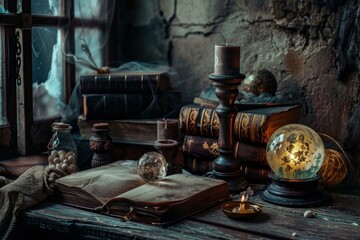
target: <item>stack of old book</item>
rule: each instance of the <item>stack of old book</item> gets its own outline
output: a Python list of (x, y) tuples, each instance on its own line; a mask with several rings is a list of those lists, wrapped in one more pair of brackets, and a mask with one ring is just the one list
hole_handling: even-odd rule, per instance
[[(126, 149), (126, 151), (135, 145), (140, 145), (153, 146), (154, 142), (157, 138), (157, 120), (165, 118), (169, 119), (173, 118), (177, 119), (181, 105), (181, 92), (176, 90), (171, 87), (171, 75), (165, 70), (163, 71), (142, 71), (118, 72), (103, 74), (86, 75), (80, 76), (79, 89), (82, 99), (82, 114), (78, 118), (79, 136), (84, 139), (89, 139), (92, 135), (91, 129), (94, 123), (104, 122), (108, 123), (113, 142), (131, 144)], [(140, 151), (134, 151), (139, 153), (136, 157), (142, 154)]]
[(160, 72), (151, 71), (147, 72), (123, 72), (94, 75), (80, 76), (80, 92), (83, 98), (83, 115), (86, 120), (109, 120), (132, 119), (141, 119), (161, 117), (170, 113), (176, 105), (180, 105), (181, 93), (172, 89), (171, 90), (170, 77), (166, 71)]
[[(241, 172), (249, 182), (263, 183), (269, 180), (267, 176), (270, 170), (266, 157), (266, 145), (272, 133), (281, 126), (292, 123), (297, 123), (300, 118), (301, 106), (296, 104), (289, 105), (271, 104), (272, 105), (250, 106), (244, 106), (238, 105), (233, 129), (234, 137), (234, 157), (239, 163)], [(183, 106), (180, 111), (179, 118), (179, 127), (184, 136), (182, 148), (185, 158), (183, 168), (194, 174), (200, 175), (212, 170), (212, 165), (214, 160), (219, 154), (219, 147), (217, 142), (219, 134), (220, 122), (215, 110), (216, 106), (207, 101), (199, 101), (197, 97), (195, 103)]]
[(181, 106), (181, 92), (172, 88), (171, 83), (171, 74), (165, 70), (159, 71), (149, 71), (117, 72), (105, 74), (87, 75), (80, 76), (79, 83), (79, 92), (82, 98), (80, 102), (82, 114), (77, 118), (78, 138), (77, 136), (78, 147), (81, 157), (84, 161), (83, 168), (89, 168), (88, 160), (91, 156), (89, 146), (89, 140), (93, 134), (91, 130), (94, 123), (107, 123), (110, 129), (110, 135), (112, 139), (113, 146), (111, 150), (111, 155), (113, 159), (139, 159), (145, 152), (154, 151), (154, 143), (157, 139), (157, 120), (165, 118), (167, 119), (178, 118)]

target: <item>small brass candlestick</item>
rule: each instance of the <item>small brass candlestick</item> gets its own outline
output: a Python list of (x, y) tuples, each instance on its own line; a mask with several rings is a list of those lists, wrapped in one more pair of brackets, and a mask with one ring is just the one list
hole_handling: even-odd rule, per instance
[(219, 148), (219, 156), (214, 160), (213, 167), (213, 171), (206, 174), (206, 176), (224, 180), (228, 182), (230, 192), (239, 192), (244, 190), (248, 187), (248, 183), (241, 174), (239, 164), (233, 155), (234, 145), (234, 139), (233, 135), (234, 131), (234, 123), (237, 112), (233, 105), (239, 92), (238, 87), (245, 77), (244, 74), (239, 73), (240, 63), (240, 47), (236, 46), (220, 45), (215, 45), (215, 58), (214, 73), (209, 75), (209, 79), (212, 80), (215, 89), (215, 93), (219, 100), (219, 106), (215, 109), (220, 121), (218, 142)]
[(224, 214), (231, 218), (238, 219), (246, 219), (251, 218), (257, 216), (262, 212), (262, 208), (260, 205), (250, 202), (246, 201), (246, 202), (233, 201), (229, 201), (227, 202), (226, 202), (221, 205), (222, 211)]
[(91, 130), (93, 134), (90, 138), (89, 145), (90, 149), (93, 151), (93, 155), (91, 163), (92, 168), (104, 165), (109, 163), (113, 160), (111, 160), (110, 152), (112, 144), (112, 139), (109, 135), (110, 130), (107, 123), (94, 123), (93, 126)]

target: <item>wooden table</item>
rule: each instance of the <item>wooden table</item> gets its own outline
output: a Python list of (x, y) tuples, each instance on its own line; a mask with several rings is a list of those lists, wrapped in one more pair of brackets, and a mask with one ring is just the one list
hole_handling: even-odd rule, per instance
[[(114, 217), (99, 214), (49, 202), (43, 202), (34, 208), (24, 211), (20, 216), (15, 231), (15, 239), (23, 239), (24, 232), (28, 238), (31, 234), (39, 234), (40, 239), (166, 239), (187, 239), (191, 240), (200, 239), (317, 239), (360, 239), (360, 193), (332, 193), (333, 203), (320, 207), (294, 208), (282, 207), (265, 202), (256, 194), (250, 200), (263, 206), (263, 212), (255, 218), (246, 220), (232, 220), (222, 213), (220, 206), (215, 207), (204, 212), (165, 228), (130, 221), (124, 222)], [(310, 209), (318, 215), (314, 218), (304, 218), (303, 213)], [(34, 235), (32, 239), (39, 239)]]

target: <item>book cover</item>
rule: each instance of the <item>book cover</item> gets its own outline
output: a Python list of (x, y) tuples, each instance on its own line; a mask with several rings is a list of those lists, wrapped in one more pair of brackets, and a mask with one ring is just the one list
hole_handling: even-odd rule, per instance
[[(234, 108), (238, 111), (259, 108), (267, 108), (285, 106), (290, 106), (295, 105), (300, 103), (298, 103), (292, 102), (294, 103), (282, 102), (274, 102), (254, 103), (243, 103), (235, 101), (234, 106)], [(193, 104), (196, 104), (200, 106), (215, 109), (218, 107), (219, 103), (218, 99), (215, 100), (213, 99), (202, 97), (195, 97), (193, 100)]]
[(175, 91), (166, 91), (153, 94), (149, 93), (148, 94), (144, 93), (142, 94), (138, 93), (110, 94), (83, 94), (83, 115), (88, 120), (104, 120), (127, 119), (139, 119), (163, 117), (167, 117), (175, 112), (179, 112), (181, 104), (181, 92)]
[[(120, 143), (136, 145), (154, 146), (154, 142), (158, 139), (157, 132), (158, 132), (157, 123), (158, 120), (163, 120), (163, 118), (141, 119), (134, 119), (112, 120), (88, 120), (82, 115), (77, 117), (78, 137), (88, 141), (92, 134), (91, 130), (93, 124), (98, 123), (107, 123), (109, 127), (110, 131), (110, 135), (112, 138), (113, 142)], [(165, 118), (168, 120), (177, 120), (177, 118)], [(183, 139), (183, 134), (180, 133), (179, 139)]]
[[(301, 110), (301, 105), (290, 105), (288, 106), (278, 106), (262, 108), (258, 108), (242, 110), (237, 112), (234, 123), (234, 136), (236, 140), (244, 142), (263, 143), (267, 143), (268, 140), (273, 132), (278, 128), (284, 125), (299, 122)], [(215, 109), (202, 106), (195, 104), (191, 104), (181, 107), (179, 115), (179, 128), (184, 134), (193, 135), (198, 135), (206, 137), (218, 138), (220, 122)]]
[(132, 220), (157, 225), (168, 225), (220, 203), (229, 197), (229, 192), (228, 185), (225, 181), (192, 175), (178, 174), (167, 176), (161, 181), (154, 183), (145, 182), (137, 173), (136, 167), (137, 161), (126, 160), (128, 161), (117, 161), (107, 165), (82, 171), (57, 179), (55, 185), (54, 201), (72, 206), (100, 212), (100, 213), (120, 217), (125, 220)]
[(112, 120), (90, 120), (86, 119), (82, 114), (78, 118), (77, 122), (79, 133), (82, 138), (89, 139), (92, 135), (91, 129), (94, 123), (108, 123), (110, 130), (110, 135), (114, 142), (134, 144), (138, 144), (147, 145), (153, 146), (155, 141), (157, 140), (157, 120), (162, 118), (146, 119), (134, 119)]
[[(262, 166), (256, 166), (249, 164), (244, 163), (239, 166), (241, 174), (245, 177), (245, 179), (251, 183), (260, 183), (262, 184), (267, 183), (271, 180), (268, 177), (268, 175), (271, 171), (270, 167)], [(193, 174), (202, 175), (213, 170), (213, 163), (214, 159), (199, 158), (191, 156), (185, 156), (184, 165), (184, 169), (188, 171)]]
[(114, 73), (105, 74), (89, 75), (84, 75), (80, 76), (80, 93), (85, 94), (98, 94), (96, 93), (105, 94), (128, 93), (147, 93), (159, 91), (163, 91), (170, 88), (170, 75), (166, 72), (116, 72)]
[[(199, 136), (185, 135), (182, 146), (182, 150), (184, 154), (203, 159), (214, 159), (219, 156), (219, 147), (216, 138), (212, 138)], [(266, 157), (266, 144), (255, 144), (253, 143), (236, 141), (234, 145), (234, 158), (238, 160), (242, 164), (251, 164), (257, 166), (269, 166)]]
[(192, 135), (199, 135), (201, 136), (217, 138), (219, 134), (220, 123), (217, 115), (215, 109), (204, 107), (197, 105), (192, 104), (183, 106), (180, 110), (179, 119), (179, 126), (180, 130), (185, 134)]

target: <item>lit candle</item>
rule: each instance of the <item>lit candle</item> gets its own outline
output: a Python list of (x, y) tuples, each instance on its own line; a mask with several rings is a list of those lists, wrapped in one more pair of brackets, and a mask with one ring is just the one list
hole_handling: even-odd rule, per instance
[(214, 74), (217, 75), (239, 75), (240, 71), (240, 46), (233, 46), (229, 45), (225, 44), (227, 45), (215, 45), (215, 53), (214, 70)]

